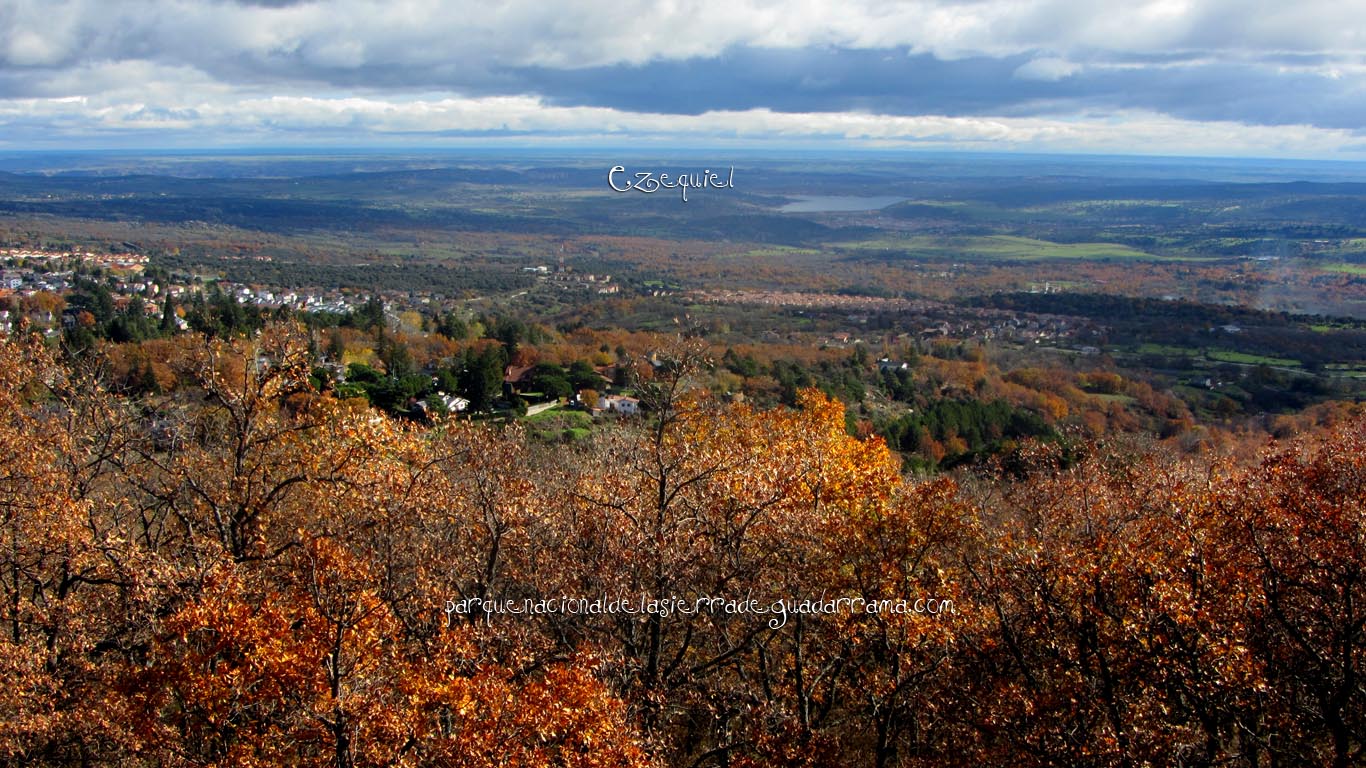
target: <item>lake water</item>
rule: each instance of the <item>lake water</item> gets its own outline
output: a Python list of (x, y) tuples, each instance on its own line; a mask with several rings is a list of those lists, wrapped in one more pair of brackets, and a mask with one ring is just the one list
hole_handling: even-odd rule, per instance
[(795, 201), (778, 208), (780, 212), (804, 213), (821, 212), (854, 212), (878, 210), (906, 199), (902, 197), (884, 196), (863, 197), (855, 196), (799, 196)]

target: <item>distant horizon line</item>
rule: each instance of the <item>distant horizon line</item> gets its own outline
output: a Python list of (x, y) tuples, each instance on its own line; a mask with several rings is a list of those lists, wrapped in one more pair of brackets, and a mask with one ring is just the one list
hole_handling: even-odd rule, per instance
[(942, 147), (786, 147), (675, 145), (568, 145), (550, 146), (473, 144), (404, 146), (379, 144), (369, 145), (303, 146), (260, 144), (256, 145), (162, 147), (0, 147), (0, 156), (78, 155), (173, 156), (204, 156), (258, 154), (288, 156), (328, 156), (358, 154), (380, 156), (480, 154), (596, 155), (671, 152), (683, 154), (724, 153), (759, 155), (778, 158), (786, 156), (796, 157), (894, 155), (908, 157), (933, 157), (1013, 159), (1118, 160), (1145, 162), (1168, 161), (1194, 161), (1216, 163), (1234, 163), (1245, 162), (1366, 166), (1366, 157), (1338, 157), (1275, 155), (1215, 155), (1141, 152), (1131, 153), (1014, 149), (957, 149)]

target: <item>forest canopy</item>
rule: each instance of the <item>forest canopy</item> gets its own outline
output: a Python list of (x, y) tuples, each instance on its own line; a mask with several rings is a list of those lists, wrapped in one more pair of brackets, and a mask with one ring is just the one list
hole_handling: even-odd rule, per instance
[[(1366, 421), (1359, 409), (1341, 408), (1293, 440), (1195, 455), (1134, 435), (1073, 445), (1024, 440), (1011, 461), (972, 475), (906, 476), (882, 437), (850, 435), (844, 405), (815, 389), (799, 389), (793, 405), (763, 409), (714, 397), (694, 385), (701, 354), (688, 339), (660, 352), (637, 392), (646, 415), (618, 421), (568, 448), (546, 449), (515, 423), (400, 420), (314, 385), (309, 332), (293, 324), (272, 324), (250, 339), (187, 337), (159, 362), (190, 383), (171, 397), (109, 390), (100, 349), (63, 361), (36, 337), (0, 338), (0, 763), (13, 765), (646, 766), (1182, 765), (1360, 764), (1366, 744), (1366, 635)], [(775, 628), (764, 615), (744, 613), (453, 615), (444, 608), (453, 599), (556, 599), (560, 596), (669, 598), (935, 600), (943, 611), (797, 613)], [(547, 380), (587, 372), (544, 367)], [(933, 419), (968, 418), (947, 407)]]

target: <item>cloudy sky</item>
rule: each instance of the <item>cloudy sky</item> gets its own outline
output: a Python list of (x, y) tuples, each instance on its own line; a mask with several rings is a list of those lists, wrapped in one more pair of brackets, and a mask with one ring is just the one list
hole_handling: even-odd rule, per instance
[(1366, 0), (789, 0), (531, 0), (420, 2), (409, 0), (0, 0), (0, 149), (52, 148), (276, 146), (617, 145), (961, 149), (1366, 159)]

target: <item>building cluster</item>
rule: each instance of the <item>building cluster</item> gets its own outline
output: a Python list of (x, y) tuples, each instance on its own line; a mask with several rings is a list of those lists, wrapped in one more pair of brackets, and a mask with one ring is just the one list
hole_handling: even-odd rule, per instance
[[(44, 294), (63, 297), (76, 290), (79, 277), (94, 277), (114, 295), (116, 308), (123, 310), (134, 295), (149, 303), (148, 314), (159, 314), (167, 296), (179, 305), (200, 291), (207, 293), (215, 287), (241, 304), (271, 310), (286, 308), (295, 312), (348, 314), (361, 308), (373, 292), (351, 289), (329, 288), (289, 289), (266, 285), (238, 283), (213, 276), (163, 272), (154, 280), (145, 277), (150, 258), (137, 253), (99, 253), (88, 251), (49, 252), (31, 249), (10, 248), (0, 251), (0, 333), (7, 330), (24, 315), (35, 329), (55, 332), (60, 320), (52, 312), (32, 310), (34, 303), (54, 304), (50, 302), (18, 301)], [(534, 275), (545, 288), (609, 295), (619, 293), (621, 286), (611, 275), (575, 271), (574, 267), (561, 263), (555, 266), (541, 265), (524, 267), (522, 271)], [(384, 296), (387, 313), (406, 309), (454, 309), (457, 303), (441, 296), (419, 292), (405, 292)]]
[(536, 275), (538, 280), (562, 289), (590, 291), (600, 294), (614, 294), (619, 292), (619, 285), (612, 282), (612, 275), (575, 272), (572, 267), (561, 264), (553, 269), (546, 265), (524, 267), (522, 271)]
[[(896, 330), (894, 342), (932, 341), (939, 338), (993, 340), (1019, 344), (1074, 343), (1080, 339), (1090, 340), (1103, 336), (1105, 328), (1074, 317), (1015, 312), (1006, 310), (960, 306), (931, 300), (830, 294), (788, 291), (711, 290), (692, 292), (697, 300), (711, 303), (808, 309), (816, 312), (838, 312), (840, 322), (849, 326), (817, 337), (817, 345), (839, 348), (871, 343), (871, 339), (884, 340), (888, 330)], [(762, 337), (766, 341), (795, 340), (790, 333), (785, 337), (774, 330)]]
[[(144, 310), (149, 316), (160, 315), (165, 298), (180, 302), (213, 284), (242, 304), (268, 309), (287, 307), (295, 311), (348, 313), (357, 309), (367, 300), (367, 296), (336, 289), (286, 290), (246, 285), (182, 274), (171, 274), (168, 279), (152, 280), (146, 276), (148, 256), (127, 253), (63, 252), (59, 253), (14, 248), (0, 250), (0, 332), (4, 332), (23, 317), (33, 328), (55, 334), (59, 324), (70, 326), (76, 322), (74, 311), (58, 315), (54, 311), (61, 303), (41, 300), (44, 295), (64, 297), (77, 289), (78, 280), (83, 276), (98, 280), (113, 296), (115, 309), (125, 311), (135, 296), (144, 300)], [(185, 321), (177, 317), (177, 323), (183, 330)]]
[(239, 303), (267, 309), (288, 308), (292, 310), (306, 312), (329, 312), (343, 314), (354, 311), (364, 304), (368, 297), (340, 290), (275, 290), (219, 281), (219, 289), (231, 294)]
[(101, 270), (119, 282), (121, 287), (140, 292), (148, 287), (137, 279), (147, 265), (147, 257), (133, 254), (101, 254), (90, 252), (71, 252), (58, 254), (14, 248), (0, 250), (0, 298), (12, 296), (31, 296), (44, 292), (60, 295), (72, 289), (78, 266), (87, 271)]
[(909, 311), (928, 308), (934, 302), (897, 298), (817, 293), (798, 291), (728, 290), (715, 289), (694, 291), (690, 295), (700, 302), (707, 303), (809, 308), (814, 309), (858, 309), (882, 312), (891, 311)]
[[(1076, 317), (1011, 312), (1003, 310), (942, 306), (938, 311), (906, 314), (895, 318), (891, 334), (884, 331), (873, 333), (867, 328), (860, 330), (841, 330), (826, 335), (818, 342), (823, 346), (839, 348), (885, 341), (897, 344), (909, 344), (919, 341), (930, 342), (939, 339), (995, 341), (1024, 345), (1053, 344), (1072, 344), (1103, 338), (1107, 328)], [(847, 322), (861, 326), (869, 325), (869, 317), (860, 315), (851, 315), (844, 318)]]
[(156, 298), (161, 287), (142, 278), (148, 262), (147, 257), (135, 254), (119, 254), (71, 251), (58, 253), (16, 248), (0, 249), (0, 333), (8, 332), (14, 323), (24, 320), (34, 329), (45, 332), (49, 336), (56, 334), (58, 325), (74, 323), (75, 317), (57, 313), (62, 303), (54, 299), (72, 292), (82, 275), (100, 275), (101, 282), (109, 287), (117, 309), (126, 309), (133, 297)]

